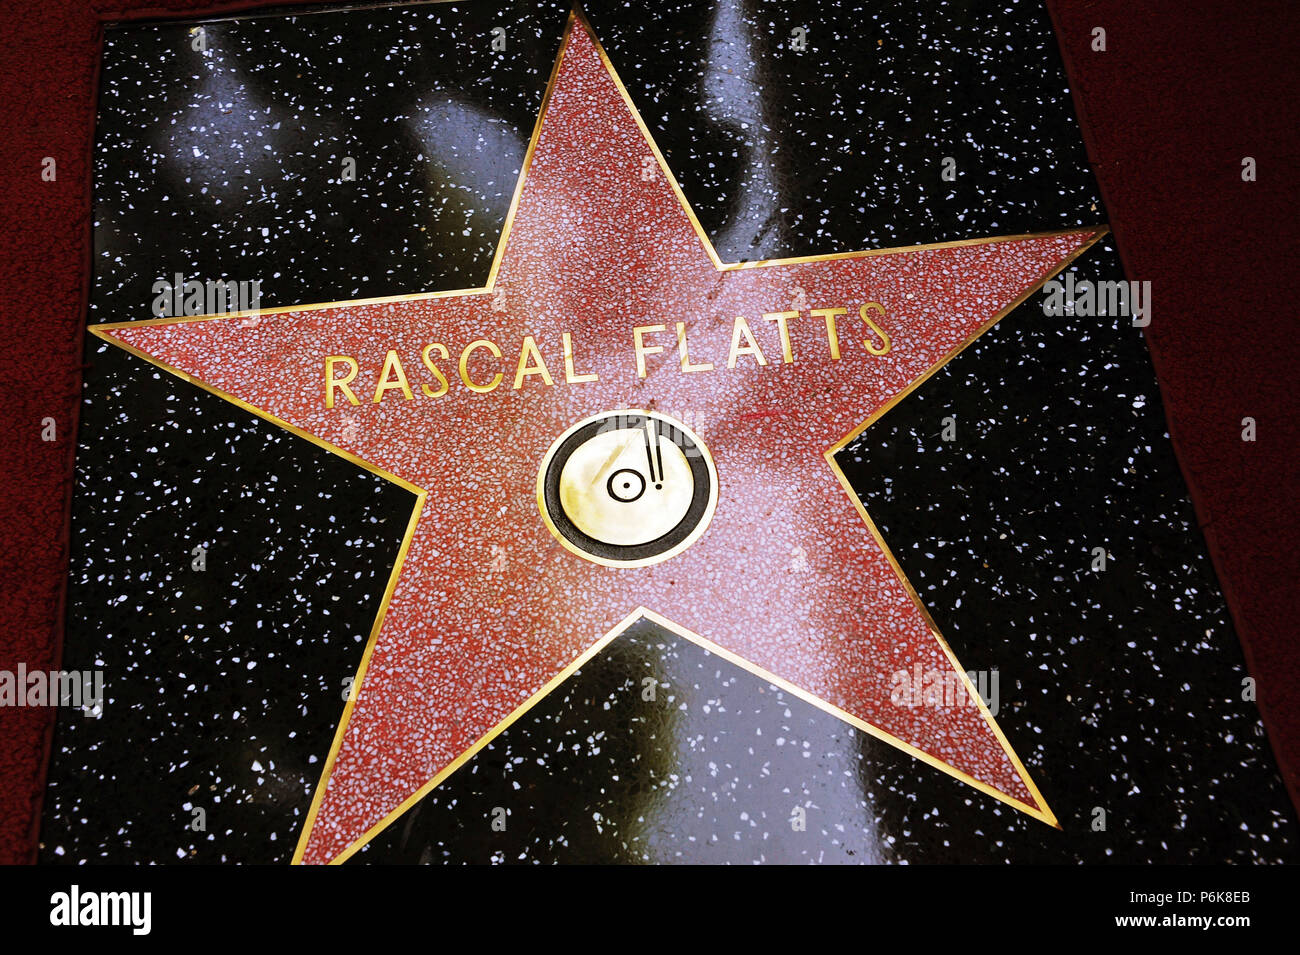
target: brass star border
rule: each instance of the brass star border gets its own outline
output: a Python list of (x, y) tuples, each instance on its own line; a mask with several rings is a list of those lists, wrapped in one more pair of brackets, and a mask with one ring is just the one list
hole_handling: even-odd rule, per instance
[(1061, 827), (973, 685), (836, 461), (835, 455), (966, 348), (1068, 266), (1108, 232), (1106, 225), (1034, 233), (822, 255), (728, 263), (722, 261), (686, 198), (659, 147), (583, 13), (575, 8), (569, 16), (485, 284), (474, 288), (426, 292), (187, 317), (91, 325), (89, 332), (176, 376), (412, 492), (415, 503), (320, 778), (292, 860), (301, 863), (378, 638), (429, 492), (405, 479), (141, 350), (110, 333), (125, 328), (269, 315), (492, 293), (564, 58), (575, 29), (585, 30), (588, 36), (714, 268), (721, 272), (883, 255), (1088, 233), (1092, 236), (963, 341), (824, 452), (825, 459), (977, 707), (1037, 805), (1028, 804), (968, 774), (644, 606), (636, 608), (434, 776), (329, 861), (334, 865), (346, 860), (463, 765), (636, 621), (645, 618), (876, 738), (1049, 825)]

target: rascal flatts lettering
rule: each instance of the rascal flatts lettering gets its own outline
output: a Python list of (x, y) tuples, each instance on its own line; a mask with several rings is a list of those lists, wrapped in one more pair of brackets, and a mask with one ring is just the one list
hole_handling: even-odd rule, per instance
[[(330, 355), (323, 358), (324, 406), (332, 409), (340, 399), (355, 406), (367, 398), (371, 401), (443, 397), (458, 383), (471, 393), (486, 394), (503, 387), (517, 390), (532, 382), (541, 387), (599, 381), (599, 372), (583, 365), (572, 335), (565, 331), (558, 342), (547, 343), (553, 350), (549, 361), (533, 335), (525, 335), (517, 349), (517, 360), (492, 339), (481, 338), (462, 344), (431, 341), (414, 353), (405, 355), (390, 347), (382, 359), (356, 355)], [(675, 348), (681, 373), (710, 373), (719, 368), (724, 353), (726, 369), (795, 363), (795, 341), (807, 359), (837, 361), (850, 354), (880, 357), (890, 353), (892, 346), (883, 305), (868, 301), (856, 307), (827, 307), (764, 313), (756, 323), (740, 315), (732, 321), (729, 347), (724, 341), (693, 341), (686, 322), (641, 325), (630, 328), (627, 373), (644, 378), (657, 363), (673, 359), (655, 357)], [(417, 369), (413, 378), (407, 367)]]

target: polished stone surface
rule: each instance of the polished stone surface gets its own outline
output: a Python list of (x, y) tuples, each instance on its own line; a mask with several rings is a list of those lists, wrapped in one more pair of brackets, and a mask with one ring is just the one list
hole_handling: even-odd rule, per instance
[[(565, 837), (581, 848), (566, 858), (805, 859), (1004, 860), (1143, 859), (1162, 861), (1295, 858), (1295, 824), (1249, 704), (1240, 702), (1241, 658), (1168, 446), (1153, 377), (1138, 333), (1076, 318), (1046, 320), (1031, 301), (880, 421), (843, 462), (898, 558), (967, 668), (1000, 668), (1003, 726), (1061, 818), (1064, 834), (1022, 817), (795, 699), (774, 716), (773, 733), (792, 719), (815, 770), (768, 776), (732, 755), (744, 798), (692, 785), (705, 777), (685, 736), (675, 750), (693, 781), (672, 791), (671, 835), (638, 852), (574, 834), (600, 811), (607, 832), (636, 833), (637, 800), (612, 805), (600, 791), (622, 792), (600, 752), (548, 773), (546, 700), (427, 798), (404, 843), (376, 841), (358, 860), (414, 852), (440, 859), (550, 858)], [(112, 349), (92, 348), (79, 470), (68, 661), (106, 659), (111, 698), (102, 721), (61, 716), (43, 837), (45, 859), (286, 859), (339, 710), (339, 672), (350, 673), (401, 533), (409, 495)], [(503, 56), (484, 49), (494, 22), (516, 23), (522, 12), (440, 6), (227, 23), (211, 31), (262, 31), (262, 42), (216, 44), (207, 69), (159, 52), (184, 48), (183, 27), (114, 30), (106, 51), (97, 186), (96, 320), (145, 318), (157, 276), (263, 273), (267, 305), (469, 285), (486, 271), (514, 176), (492, 164), (530, 129), (565, 12), (556, 7)], [(729, 11), (589, 7), (594, 24), (724, 259), (821, 252), (1065, 227), (1101, 221), (1047, 25), (1033, 4), (930, 19), (904, 4), (876, 16), (833, 4), (808, 23), (809, 51), (788, 51), (790, 15), (770, 4)], [(628, 659), (671, 658), (699, 713), (725, 694), (700, 677), (699, 649), (662, 632), (590, 662), (554, 700), (598, 698)], [(378, 136), (384, 175), (339, 198), (332, 124)], [(320, 560), (319, 590), (297, 589), (302, 616), (269, 652), (264, 634), (285, 626), (287, 572), (257, 573), (275, 547)], [(792, 794), (823, 786), (838, 818), (762, 855), (762, 840), (734, 836), (788, 830)], [(692, 734), (762, 728), (771, 688), (714, 660), (731, 711), (754, 715)], [(503, 752), (540, 766), (502, 836), (489, 821)], [(227, 570), (180, 596), (155, 584), (189, 571), (191, 540), (223, 537)], [(226, 643), (178, 666), (168, 648), (202, 624)], [(224, 795), (204, 835), (189, 833), (194, 786)], [(417, 91), (385, 92), (426, 72), (452, 106), (415, 106)], [(568, 706), (576, 737), (598, 739), (604, 708)], [(1113, 256), (1096, 249), (1079, 266), (1091, 278), (1121, 277)], [(1088, 572), (1089, 549), (1099, 537), (1114, 557), (1105, 574)], [(937, 163), (951, 153), (958, 161), (958, 183), (941, 183)], [(958, 442), (941, 442), (941, 411), (958, 416)], [(293, 769), (277, 803), (267, 765)], [(446, 59), (426, 55), (437, 44), (457, 50), (453, 85)], [(373, 115), (339, 119), (348, 96)], [(1107, 832), (1090, 831), (1096, 806), (1108, 810)], [(232, 675), (254, 661), (266, 684)], [(386, 109), (403, 134), (382, 136)], [(781, 68), (811, 54), (820, 68)], [(475, 124), (472, 105), (502, 120)], [(852, 766), (859, 783), (831, 785)], [(455, 165), (478, 142), (482, 159)], [(421, 116), (440, 132), (419, 138)]]
[[(702, 235), (585, 20), (575, 17), (568, 27), (517, 199), (485, 288), (281, 312), (103, 325), (95, 330), (112, 342), (384, 475), (420, 496), (336, 751), (331, 752), (300, 850), (301, 861), (320, 864), (345, 856), (589, 655), (634, 614), (652, 618), (1051, 826), (1057, 821), (1012, 748), (961, 682), (962, 672), (824, 456), (879, 416), (1103, 234), (1102, 227), (898, 250), (727, 265)], [(661, 505), (646, 510), (599, 489), (651, 542), (619, 556), (574, 545), (557, 498), (538, 511), (540, 474), (557, 439), (585, 423), (588, 439), (610, 438), (595, 467), (644, 468)], [(699, 537), (654, 528), (676, 485), (646, 466), (661, 456), (645, 428), (614, 432), (622, 409), (653, 409), (671, 426), (688, 420), (710, 449), (701, 464), (719, 491), (700, 499)]]

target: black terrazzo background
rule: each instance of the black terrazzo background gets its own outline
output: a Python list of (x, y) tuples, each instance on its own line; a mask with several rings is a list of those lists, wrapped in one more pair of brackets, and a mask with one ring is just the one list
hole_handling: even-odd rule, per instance
[[(1242, 700), (1243, 659), (1167, 435), (1155, 378), (1141, 333), (1127, 318), (1044, 318), (1037, 296), (1013, 312), (840, 455), (845, 471), (950, 645), (968, 670), (999, 669), (1001, 694), (998, 720), (1062, 823), (1062, 835), (1019, 817), (1005, 827), (985, 825), (979, 808), (934, 801), (939, 816), (925, 821), (925, 790), (888, 771), (877, 778), (886, 792), (918, 794), (916, 798), (882, 798), (897, 828), (913, 829), (916, 861), (992, 858), (1036, 862), (1060, 861), (1063, 852), (1080, 861), (1156, 862), (1297, 861), (1297, 824), (1253, 703)], [(1123, 277), (1109, 235), (1072, 268), (1077, 280)], [(956, 417), (956, 441), (942, 441), (943, 418)], [(1096, 546), (1106, 549), (1106, 570), (1091, 570)], [(1106, 811), (1106, 832), (1091, 831), (1097, 806)]]
[[(177, 273), (260, 281), (264, 307), (479, 285), (491, 262), (566, 19), (567, 5), (523, 2), (504, 8), (499, 4), (431, 5), (217, 21), (204, 24), (206, 52), (192, 50), (194, 24), (132, 25), (106, 31), (97, 138), (93, 320), (114, 321), (148, 318), (154, 280)], [(493, 51), (491, 29), (508, 24), (507, 52)], [(343, 180), (345, 158), (355, 159), (356, 180)]]
[[(60, 710), (41, 833), (42, 861), (288, 861), (343, 707), (345, 683), (356, 670), (414, 499), (410, 493), (114, 348), (91, 347), (75, 493), (64, 669), (103, 669), (106, 701), (101, 719)], [(194, 547), (205, 546), (205, 571), (194, 570)], [(194, 831), (195, 808), (204, 810), (206, 831)]]
[[(647, 623), (622, 636), (356, 857), (356, 861), (1296, 861), (1296, 825), (1251, 705), (1240, 701), (1242, 659), (1164, 431), (1158, 395), (1141, 334), (1110, 319), (1046, 318), (1033, 298), (872, 427), (841, 459), (873, 516), (965, 667), (1001, 671), (999, 720), (1065, 827), (1053, 831)], [(104, 666), (109, 698), (101, 720), (61, 712), (42, 835), (42, 861), (285, 861), (291, 852), (409, 513), (410, 494), (114, 348), (91, 343), (78, 469), (65, 667)], [(264, 304), (292, 304), (476, 284), (486, 272), (568, 9), (561, 5), (472, 3), (230, 20), (207, 25), (207, 55), (190, 50), (189, 24), (111, 29), (106, 40), (96, 167), (94, 321), (147, 318), (153, 280), (173, 273), (263, 280)], [(1105, 221), (1080, 141), (1047, 17), (1036, 3), (774, 4), (599, 4), (586, 5), (599, 34), (724, 259), (793, 255), (1062, 228)], [(1079, 277), (1122, 278), (1112, 250), (1100, 244), (1077, 264)], [(357, 182), (337, 182), (342, 155), (358, 159)], [(661, 679), (658, 702), (641, 700), (640, 677)], [(788, 825), (795, 803), (809, 803), (806, 833)], [(194, 543), (209, 544), (205, 573), (190, 569)], [(1108, 548), (1108, 571), (1090, 572), (1092, 546)], [(957, 159), (957, 183), (939, 179), (943, 156)], [(958, 418), (957, 441), (939, 439), (945, 414)], [(207, 809), (207, 832), (190, 830), (193, 806)], [(1090, 831), (1095, 806), (1108, 810), (1107, 832)], [(808, 29), (806, 51), (789, 49), (794, 26)], [(496, 25), (507, 27), (507, 51), (490, 49)], [(496, 806), (509, 810), (505, 833), (490, 828)]]
[[(864, 788), (864, 754), (851, 727), (644, 619), (613, 640), (605, 650), (351, 859), (353, 863), (504, 862), (879, 862), (895, 860), (895, 837), (876, 828), (876, 794)], [(806, 829), (797, 832), (790, 823), (796, 805), (805, 811)], [(647, 700), (646, 679), (654, 681), (654, 699)], [(504, 809), (504, 830), (492, 827)]]

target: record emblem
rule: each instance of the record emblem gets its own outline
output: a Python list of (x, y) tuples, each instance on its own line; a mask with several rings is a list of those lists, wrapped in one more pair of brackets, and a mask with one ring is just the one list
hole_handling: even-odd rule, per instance
[(538, 477), (538, 502), (541, 515), (551, 533), (570, 551), (586, 559), (607, 566), (643, 566), (663, 561), (683, 551), (704, 533), (716, 507), (718, 490), (716, 468), (702, 440), (682, 423), (655, 412), (616, 411), (593, 416), (574, 425), (553, 443), (543, 460)]

